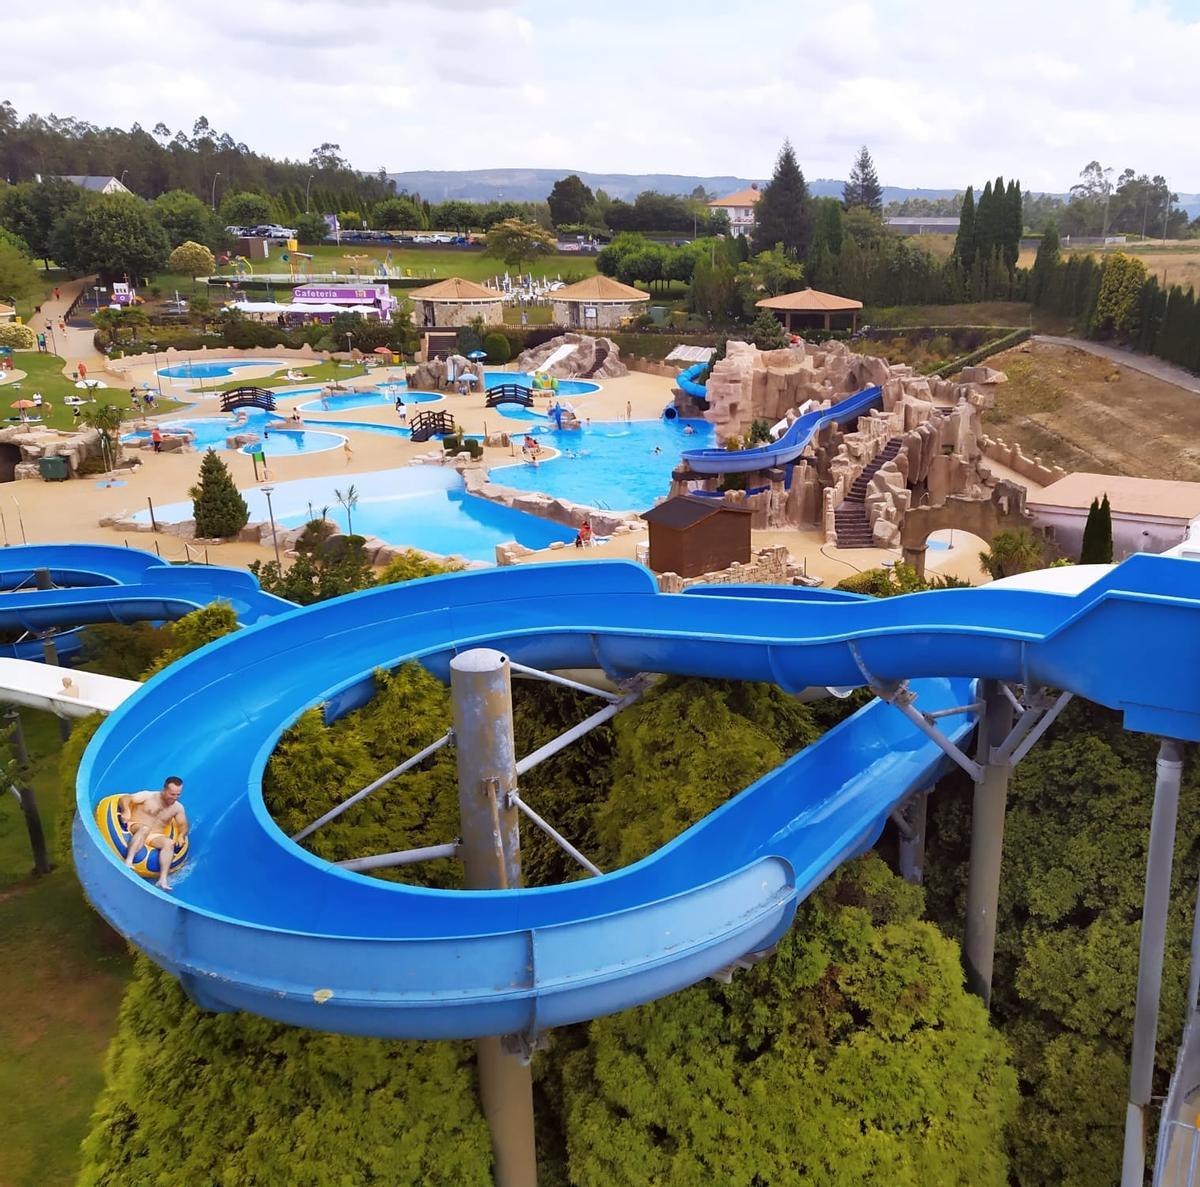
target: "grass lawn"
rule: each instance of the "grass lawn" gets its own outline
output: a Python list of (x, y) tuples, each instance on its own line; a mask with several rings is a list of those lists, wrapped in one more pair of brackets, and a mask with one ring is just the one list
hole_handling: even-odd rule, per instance
[[(19, 414), (11, 409), (11, 404), (22, 399), (31, 399), (34, 392), (39, 392), (53, 407), (43, 414), (43, 423), (52, 428), (69, 429), (75, 426), (72, 410), (63, 400), (68, 396), (88, 397), (89, 393), (76, 388), (74, 381), (61, 373), (66, 360), (55, 355), (36, 352), (15, 352), (14, 357), (14, 368), (26, 372), (24, 380), (0, 386), (0, 407), (6, 408), (6, 415), (15, 417)], [(95, 391), (97, 401), (115, 405), (128, 415), (132, 410), (128, 389), (109, 387)], [(180, 407), (179, 403), (166, 399), (156, 400), (156, 408), (161, 411), (167, 411)]]
[[(32, 863), (23, 819), (13, 796), (0, 798), (0, 962), (6, 970), (4, 1008), (0, 1015), (0, 1096), (4, 1101), (4, 1141), (0, 1143), (0, 1183), (7, 1187), (66, 1187), (76, 1181), (79, 1147), (102, 1081), (103, 1059), (130, 967), (128, 951), (88, 907), (71, 869), (61, 867), (42, 879), (29, 876)], [(60, 786), (57, 766), (59, 742), (56, 722), (50, 715), (27, 710), (22, 714), (33, 761), (30, 774), (53, 853), (62, 801), (71, 791)]]
[(323, 382), (342, 381), (366, 374), (367, 369), (359, 364), (348, 366), (335, 362), (326, 361), (314, 364), (307, 364), (300, 360), (293, 364), (273, 373), (265, 378), (246, 379), (238, 378), (210, 387), (210, 391), (228, 391), (249, 384), (255, 386), (269, 388), (295, 385), (299, 381), (287, 379), (287, 370), (293, 370), (302, 373), (314, 382)]
[[(484, 256), (481, 251), (446, 247), (442, 248), (391, 248), (392, 275), (433, 281), (455, 276), (479, 282), (506, 272), (503, 261)], [(383, 246), (348, 245), (324, 245), (306, 248), (314, 257), (309, 266), (311, 271), (323, 274), (335, 271), (350, 280), (359, 279), (368, 283), (375, 279), (375, 261), (383, 262), (389, 252)], [(570, 282), (583, 279), (596, 273), (595, 254), (546, 255), (527, 265), (522, 271)], [(193, 292), (192, 277), (183, 274), (161, 273), (152, 282), (166, 297), (177, 288), (184, 297)], [(253, 275), (288, 273), (288, 266), (280, 259), (283, 249), (273, 248), (268, 260), (253, 263)], [(219, 275), (235, 276), (235, 268), (219, 268)], [(296, 284), (303, 283), (305, 277), (297, 275)], [(196, 286), (196, 291), (202, 291), (204, 286)]]
[(41, 268), (39, 263), (38, 275), (41, 281), (41, 290), (29, 298), (19, 299), (16, 304), (17, 313), (23, 320), (28, 321), (34, 310), (51, 297), (55, 286), (63, 284), (68, 278), (67, 273), (59, 269), (55, 268), (48, 271)]

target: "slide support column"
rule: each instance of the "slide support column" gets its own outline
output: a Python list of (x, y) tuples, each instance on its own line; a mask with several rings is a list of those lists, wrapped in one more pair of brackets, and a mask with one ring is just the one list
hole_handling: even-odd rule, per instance
[(1121, 1187), (1140, 1187), (1144, 1181), (1148, 1114), (1153, 1078), (1166, 931), (1182, 768), (1183, 748), (1181, 741), (1162, 738), (1157, 756), (1155, 795), (1151, 818), (1140, 942), (1137, 991), (1131, 1056), (1129, 1096), (1125, 1124)]
[(927, 806), (929, 790), (925, 789), (914, 794), (902, 810), (902, 819), (907, 828), (907, 832), (901, 831), (899, 835), (899, 865), (902, 878), (911, 884), (920, 885), (923, 881), (926, 835)]
[[(508, 793), (517, 789), (516, 762), (512, 715), (511, 672), (508, 657), (493, 649), (477, 648), (452, 658), (450, 668), (461, 821), (461, 854), (465, 869), (465, 888), (477, 890), (503, 890), (521, 886), (518, 809), (509, 803)], [(488, 1036), (477, 1039), (477, 1061), (482, 1105), (490, 1126), (497, 1187), (535, 1187), (537, 1179), (531, 1068), (528, 1061), (506, 1051), (501, 1036)]]
[(994, 680), (982, 680), (979, 685), (984, 706), (978, 728), (977, 760), (983, 768), (982, 777), (975, 785), (973, 800), (964, 943), (964, 959), (968, 989), (981, 997), (986, 1007), (990, 1005), (1007, 794), (1010, 768), (1007, 762), (993, 763), (991, 752), (1005, 741), (1014, 725), (1014, 709), (1001, 684)]

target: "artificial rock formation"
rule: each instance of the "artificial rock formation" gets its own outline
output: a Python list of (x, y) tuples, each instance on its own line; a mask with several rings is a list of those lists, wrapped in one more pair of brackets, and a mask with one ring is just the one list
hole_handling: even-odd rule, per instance
[(580, 377), (588, 378), (621, 377), (629, 372), (621, 360), (619, 347), (608, 337), (595, 337), (572, 332), (554, 338), (537, 346), (521, 352), (516, 361), (516, 370), (530, 372), (541, 369), (541, 364), (564, 345), (574, 345), (572, 353), (556, 361), (549, 369), (549, 375), (558, 378)]

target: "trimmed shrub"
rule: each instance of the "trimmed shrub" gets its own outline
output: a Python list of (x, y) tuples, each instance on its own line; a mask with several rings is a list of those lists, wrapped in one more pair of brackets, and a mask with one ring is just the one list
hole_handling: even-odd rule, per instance
[(29, 326), (12, 323), (0, 323), (0, 346), (8, 347), (14, 350), (30, 351), (37, 349), (37, 341), (36, 334)]
[(487, 352), (487, 361), (494, 364), (503, 364), (508, 362), (511, 356), (511, 350), (508, 339), (503, 333), (489, 333), (484, 337), (482, 348)]

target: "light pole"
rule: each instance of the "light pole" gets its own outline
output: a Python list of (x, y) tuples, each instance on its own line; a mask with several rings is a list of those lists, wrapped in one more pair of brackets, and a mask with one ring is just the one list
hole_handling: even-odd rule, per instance
[(157, 352), (158, 348), (157, 343), (152, 343), (151, 346), (154, 358), (154, 366), (158, 396), (160, 400), (164, 398), (161, 385), (161, 376), (157, 364)]
[(1109, 207), (1112, 190), (1112, 185), (1108, 175), (1113, 171), (1111, 167), (1106, 167), (1103, 172), (1105, 177), (1105, 200), (1104, 217), (1101, 237), (1102, 241), (1107, 239), (1109, 212)]
[(100, 285), (93, 286), (94, 300), (94, 308), (98, 313), (99, 305), (99, 292), (102, 290)]
[(213, 211), (215, 212), (215, 191), (217, 181), (221, 175), (220, 171), (217, 171), (214, 175), (211, 188), (210, 199), (210, 204)]
[(124, 177), (127, 173), (129, 169), (126, 169), (121, 172), (119, 179), (118, 179), (120, 184), (123, 184)]
[(306, 182), (305, 197), (305, 212), (309, 213), (309, 195), (311, 183), (315, 175), (309, 175)]
[(348, 355), (352, 355), (352, 341), (353, 333), (348, 331), (344, 334), (347, 340), (347, 351)]
[(265, 494), (268, 506), (268, 512), (271, 525), (275, 557), (277, 565), (282, 572), (282, 563), (281, 559), (276, 525), (273, 513), (273, 509), (271, 495), (274, 489), (271, 485), (265, 484), (260, 486), (260, 490)]

